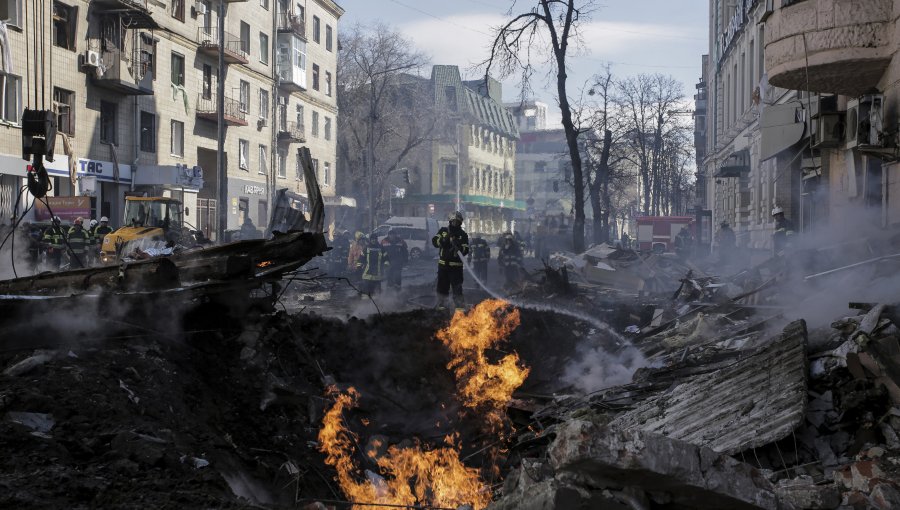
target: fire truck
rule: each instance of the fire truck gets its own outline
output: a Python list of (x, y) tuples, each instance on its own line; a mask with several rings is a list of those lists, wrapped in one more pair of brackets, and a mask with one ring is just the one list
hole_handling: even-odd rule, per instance
[(693, 222), (696, 218), (692, 216), (643, 216), (636, 219), (637, 231), (636, 242), (638, 251), (650, 251), (661, 253), (674, 251), (674, 240), (682, 228), (689, 225), (696, 238)]

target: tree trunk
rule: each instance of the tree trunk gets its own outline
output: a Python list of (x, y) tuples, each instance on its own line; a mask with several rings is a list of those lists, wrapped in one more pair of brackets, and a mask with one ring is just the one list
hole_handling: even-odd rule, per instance
[(562, 122), (566, 136), (569, 153), (572, 165), (574, 192), (574, 213), (575, 217), (573, 227), (573, 252), (578, 253), (584, 252), (584, 229), (585, 223), (584, 202), (584, 179), (582, 169), (582, 163), (578, 143), (578, 133), (573, 123), (571, 111), (566, 92), (565, 52), (561, 50), (556, 53), (557, 69), (557, 84), (560, 108), (562, 116)]

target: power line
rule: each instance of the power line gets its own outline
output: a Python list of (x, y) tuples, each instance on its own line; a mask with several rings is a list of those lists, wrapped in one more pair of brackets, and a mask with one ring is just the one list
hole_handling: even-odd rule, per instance
[(417, 7), (405, 3), (398, 0), (390, 0), (396, 4), (432, 18), (457, 27), (487, 36), (492, 36), (492, 34), (475, 29), (465, 25), (460, 24), (426, 11)]

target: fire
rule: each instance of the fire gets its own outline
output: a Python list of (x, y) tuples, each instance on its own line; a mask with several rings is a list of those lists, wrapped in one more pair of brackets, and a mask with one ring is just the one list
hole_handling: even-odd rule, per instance
[(330, 390), (335, 399), (334, 406), (325, 414), (319, 436), (320, 450), (326, 454), (326, 462), (337, 470), (337, 480), (347, 498), (355, 503), (373, 503), (377, 506), (354, 506), (354, 508), (389, 508), (376, 505), (422, 505), (451, 508), (467, 504), (478, 510), (485, 508), (490, 502), (490, 495), (480, 477), (477, 469), (466, 467), (459, 458), (459, 447), (453, 436), (446, 436), (445, 441), (446, 446), (430, 448), (417, 442), (414, 447), (407, 448), (389, 447), (386, 454), (376, 459), (381, 477), (369, 475), (363, 477), (353, 457), (354, 449), (357, 439), (354, 433), (345, 427), (342, 415), (343, 411), (355, 407), (359, 396), (355, 389), (351, 388), (345, 394)]
[(268, 261), (264, 261), (257, 263), (257, 268), (264, 268), (272, 265), (275, 263), (271, 260), (266, 260)]
[(453, 357), (447, 368), (455, 373), (458, 396), (464, 406), (485, 411), (488, 422), (493, 430), (499, 431), (502, 426), (506, 406), (511, 399), (514, 391), (524, 382), (530, 371), (527, 367), (520, 367), (518, 354), (508, 354), (496, 363), (491, 363), (485, 355), (485, 351), (496, 346), (506, 339), (520, 323), (520, 312), (505, 301), (492, 299), (481, 302), (468, 313), (456, 311), (448, 327), (437, 332), (436, 337), (449, 348)]

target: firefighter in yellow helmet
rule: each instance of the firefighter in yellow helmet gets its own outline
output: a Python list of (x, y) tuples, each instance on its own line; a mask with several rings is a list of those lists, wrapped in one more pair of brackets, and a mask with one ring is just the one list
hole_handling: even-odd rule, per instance
[(461, 257), (467, 256), (469, 252), (469, 241), (467, 233), (462, 229), (463, 217), (461, 212), (457, 211), (450, 214), (448, 218), (448, 226), (440, 228), (438, 232), (432, 239), (433, 246), (439, 250), (438, 270), (436, 292), (439, 307), (443, 307), (444, 303), (448, 298), (452, 288), (455, 307), (460, 308), (464, 307), (463, 292), (463, 263)]

